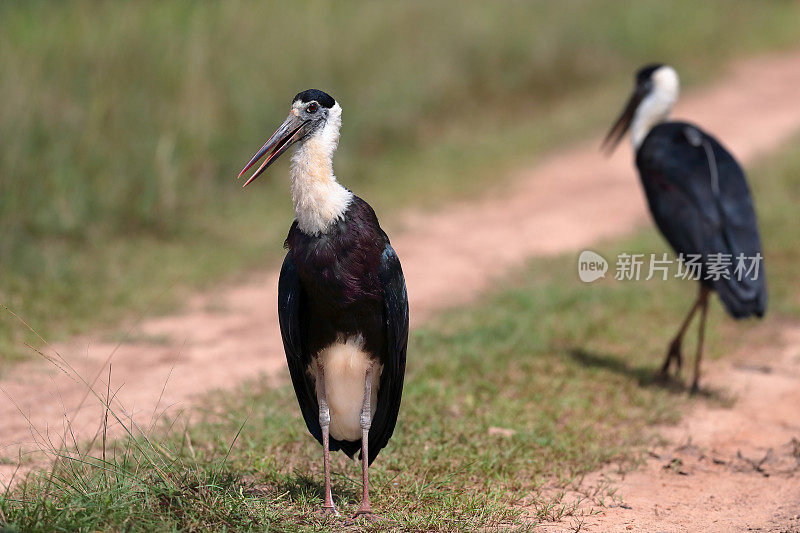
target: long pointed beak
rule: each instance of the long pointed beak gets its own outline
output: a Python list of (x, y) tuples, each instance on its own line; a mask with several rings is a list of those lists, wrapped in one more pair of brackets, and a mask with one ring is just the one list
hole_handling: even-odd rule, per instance
[(248, 170), (266, 154), (272, 150), (271, 154), (265, 160), (243, 185), (245, 187), (259, 176), (282, 154), (293, 144), (304, 135), (307, 122), (302, 120), (293, 113), (290, 113), (286, 120), (282, 123), (256, 154), (252, 158), (239, 174), (237, 179), (241, 178)]
[(610, 156), (613, 152), (629, 128), (635, 115), (636, 110), (647, 92), (638, 86), (631, 96), (622, 112), (606, 136), (601, 146), (601, 150), (604, 151), (606, 156)]

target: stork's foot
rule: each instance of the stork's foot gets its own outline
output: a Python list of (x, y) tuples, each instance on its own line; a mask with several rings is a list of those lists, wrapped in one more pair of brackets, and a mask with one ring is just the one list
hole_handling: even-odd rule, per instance
[(701, 392), (700, 391), (699, 383), (696, 379), (695, 382), (694, 380), (690, 389), (690, 395), (692, 395), (693, 396)]
[(370, 522), (375, 522), (383, 520), (383, 519), (380, 515), (374, 514), (371, 510), (367, 509), (359, 509), (352, 517), (352, 521), (359, 520), (364, 520)]
[(658, 382), (666, 382), (670, 380), (669, 370), (672, 365), (672, 362), (675, 361), (676, 367), (675, 377), (679, 377), (682, 369), (682, 355), (681, 344), (677, 338), (671, 343), (664, 362), (661, 368), (656, 372), (655, 377)]
[(322, 518), (334, 517), (339, 515), (338, 511), (336, 510), (335, 506), (328, 507), (324, 506), (317, 510), (315, 514)]

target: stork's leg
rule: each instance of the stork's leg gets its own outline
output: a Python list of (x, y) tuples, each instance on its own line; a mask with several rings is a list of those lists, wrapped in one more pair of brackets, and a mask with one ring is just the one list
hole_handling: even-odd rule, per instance
[(319, 421), (322, 432), (325, 487), (324, 501), (322, 512), (326, 515), (331, 514), (338, 515), (334, 504), (332, 500), (330, 462), (329, 439), (330, 414), (325, 391), (325, 385), (324, 368), (322, 362), (317, 363), (316, 389), (319, 408)]
[(372, 375), (374, 366), (370, 364), (366, 371), (365, 376), (364, 396), (360, 418), (360, 425), (362, 432), (362, 448), (361, 452), (362, 466), (362, 502), (360, 508), (355, 514), (353, 518), (364, 516), (371, 518), (377, 518), (371, 511), (369, 496), (369, 466), (368, 437), (372, 419), (371, 404)]
[(669, 369), (673, 360), (676, 362), (677, 370), (679, 374), (682, 366), (682, 356), (681, 349), (683, 337), (693, 317), (700, 305), (704, 288), (701, 284), (701, 291), (689, 312), (680, 327), (676, 335), (670, 344), (669, 349), (663, 364), (657, 375), (658, 378), (665, 379), (668, 377)]
[(692, 394), (697, 393), (699, 389), (700, 367), (703, 348), (705, 323), (706, 323), (709, 292), (708, 287), (702, 286), (701, 293), (699, 298), (701, 310), (700, 325), (699, 325), (697, 350), (694, 365), (694, 374), (691, 389)]

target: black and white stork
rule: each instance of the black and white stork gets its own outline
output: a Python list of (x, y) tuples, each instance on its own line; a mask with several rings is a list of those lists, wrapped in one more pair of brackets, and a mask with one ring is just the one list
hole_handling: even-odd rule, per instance
[(278, 303), (280, 329), (292, 382), (307, 428), (323, 447), (325, 486), (323, 512), (337, 514), (331, 495), (330, 451), (341, 450), (351, 458), (361, 450), (363, 490), (362, 503), (355, 516), (374, 516), (369, 503), (368, 467), (387, 444), (395, 428), (403, 388), (409, 321), (409, 309), (404, 278), (399, 260), (370, 205), (337, 182), (331, 160), (338, 144), (342, 109), (334, 99), (323, 91), (311, 89), (295, 95), (288, 117), (242, 170), (240, 177), (268, 152), (272, 152), (243, 186), (248, 185), (292, 145), (297, 145), (291, 161), (291, 190), (296, 216), (285, 243), (288, 250), (280, 273)]
[(668, 65), (652, 64), (637, 71), (635, 89), (626, 107), (604, 140), (603, 147), (609, 155), (630, 128), (636, 163), (652, 216), (663, 235), (680, 258), (697, 257), (696, 279), (700, 281), (699, 295), (669, 347), (658, 377), (666, 378), (673, 360), (679, 373), (682, 365), (681, 345), (683, 337), (695, 313), (700, 310), (701, 316), (691, 392), (698, 391), (703, 340), (709, 293), (715, 290), (729, 314), (738, 319), (754, 315), (760, 317), (765, 313), (767, 300), (766, 279), (762, 261), (762, 247), (752, 197), (742, 168), (718, 140), (691, 123), (666, 121), (679, 94), (679, 80), (676, 71)]

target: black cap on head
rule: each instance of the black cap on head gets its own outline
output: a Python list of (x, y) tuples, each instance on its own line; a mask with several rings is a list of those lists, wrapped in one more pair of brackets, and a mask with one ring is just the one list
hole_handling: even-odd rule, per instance
[(293, 98), (292, 103), (293, 103), (299, 100), (304, 103), (315, 101), (319, 103), (322, 106), (329, 109), (332, 108), (335, 103), (335, 99), (323, 91), (316, 89), (309, 89), (299, 93)]
[(636, 78), (637, 84), (640, 84), (649, 80), (654, 72), (665, 65), (661, 63), (652, 63), (654, 64), (649, 64), (641, 68), (637, 71)]

